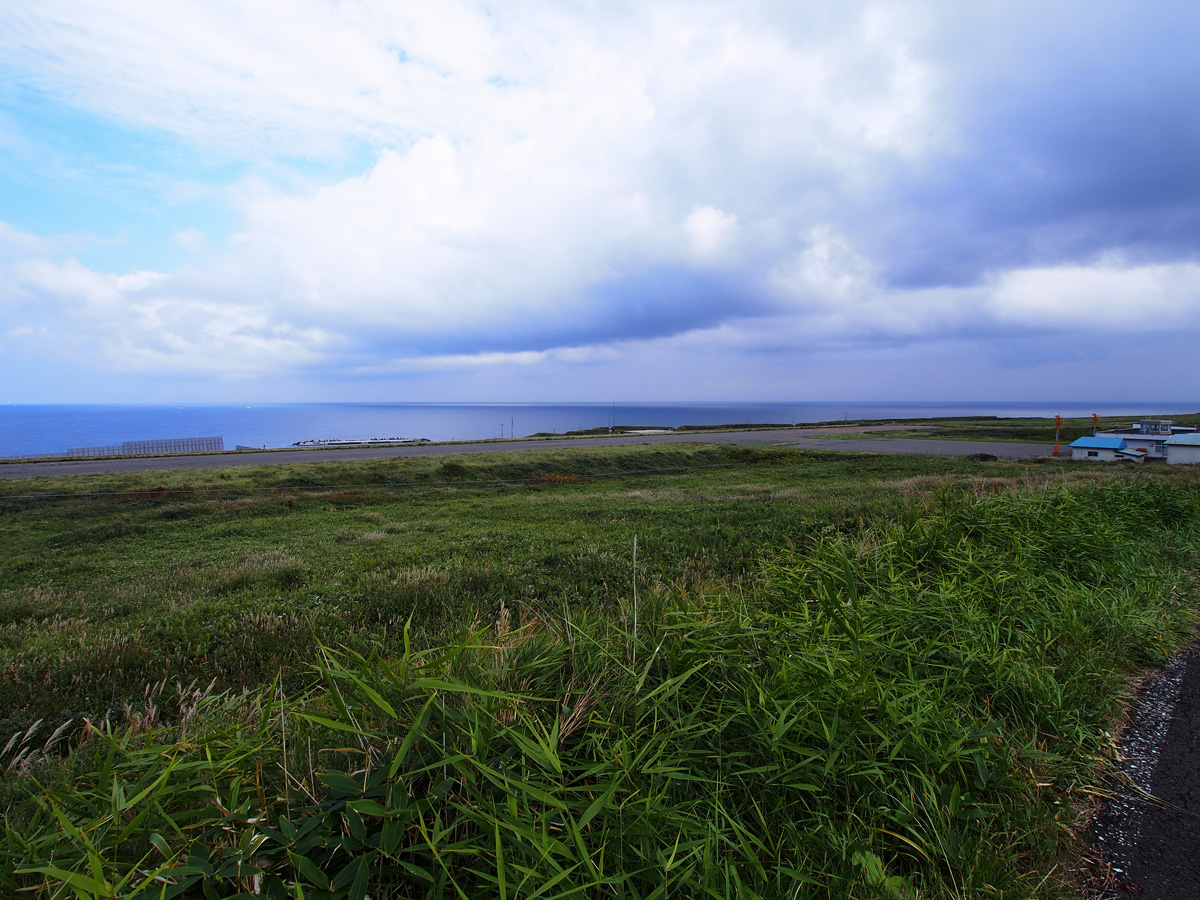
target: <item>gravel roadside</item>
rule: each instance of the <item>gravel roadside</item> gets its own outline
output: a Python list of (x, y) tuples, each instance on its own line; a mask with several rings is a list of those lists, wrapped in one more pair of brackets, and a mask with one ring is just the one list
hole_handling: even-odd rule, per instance
[(1120, 753), (1111, 800), (1092, 822), (1089, 833), (1108, 877), (1092, 896), (1096, 900), (1194, 900), (1200, 896), (1200, 650), (1194, 647), (1182, 653), (1142, 687), (1130, 712), (1130, 725), (1118, 744)]

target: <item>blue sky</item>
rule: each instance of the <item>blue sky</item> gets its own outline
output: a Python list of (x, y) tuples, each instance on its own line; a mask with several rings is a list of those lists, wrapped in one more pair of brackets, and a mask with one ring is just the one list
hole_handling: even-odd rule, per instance
[(148, 6), (127, 0), (41, 0), (0, 11), (0, 403), (277, 400), (538, 401), (605, 400), (1188, 400), (1195, 394), (1200, 311), (1200, 66), (1193, 46), (1200, 15), (1190, 4), (980, 2), (781, 3), (438, 3), (182, 0)]

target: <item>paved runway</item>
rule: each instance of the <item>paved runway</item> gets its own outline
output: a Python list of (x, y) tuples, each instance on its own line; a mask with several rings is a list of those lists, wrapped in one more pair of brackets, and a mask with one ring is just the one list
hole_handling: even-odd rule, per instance
[(987, 453), (1006, 458), (1023, 458), (1049, 455), (1050, 445), (968, 441), (930, 440), (882, 437), (837, 439), (813, 437), (814, 429), (776, 429), (768, 430), (690, 434), (632, 435), (579, 438), (525, 439), (486, 442), (376, 447), (289, 449), (152, 457), (102, 458), (0, 464), (0, 479), (218, 468), (230, 466), (248, 466), (504, 452), (541, 449), (581, 449), (610, 446), (685, 443), (750, 445), (775, 444), (803, 449), (922, 455), (958, 456)]
[(1053, 445), (979, 441), (934, 440), (880, 437), (860, 439), (837, 439), (803, 438), (787, 441), (785, 445), (807, 449), (838, 450), (892, 454), (953, 456), (966, 456), (981, 453), (988, 453), (1001, 458), (1013, 459), (1050, 456)]

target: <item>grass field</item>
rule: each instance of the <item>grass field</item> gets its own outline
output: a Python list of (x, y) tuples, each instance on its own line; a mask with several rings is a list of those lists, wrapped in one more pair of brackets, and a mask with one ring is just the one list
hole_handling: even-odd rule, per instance
[(0, 483), (0, 499), (38, 493), (41, 498), (4, 500), (2, 525), (7, 557), (0, 571), (0, 719), (11, 731), (36, 719), (94, 718), (142, 694), (146, 685), (166, 678), (236, 687), (258, 684), (285, 668), (292, 679), (305, 679), (317, 640), (333, 644), (367, 632), (394, 641), (411, 614), (420, 639), (432, 641), (466, 620), (493, 620), (501, 602), (518, 615), (528, 606), (609, 608), (629, 591), (633, 537), (640, 537), (643, 591), (687, 583), (694, 587), (749, 578), (765, 552), (802, 538), (807, 529), (897, 509), (910, 488), (903, 478), (1006, 471), (958, 461), (931, 463), (890, 457), (838, 458), (766, 450), (622, 448), (604, 451), (285, 467), (128, 477), (95, 477), (37, 484)]
[[(911, 438), (1053, 444), (1055, 429), (1054, 419), (1005, 417), (983, 418), (948, 418), (888, 420), (886, 424), (907, 426), (904, 430), (887, 432), (885, 436), (893, 438)], [(1063, 418), (1059, 444), (1064, 447), (1079, 437), (1092, 434), (1092, 418)], [(1175, 425), (1200, 426), (1200, 413), (1191, 415), (1151, 416), (1170, 419)], [(1100, 419), (1100, 429), (1128, 427), (1134, 419), (1128, 418)], [(879, 433), (864, 432), (831, 434), (826, 437), (845, 439), (879, 436)], [(840, 427), (881, 424), (849, 422), (836, 424)]]
[(271, 896), (1057, 896), (1067, 889), (1072, 805), (1086, 794), (1126, 677), (1169, 656), (1191, 630), (1200, 518), (1199, 474), (1186, 468), (868, 456), (692, 445), (223, 470), (0, 483), (0, 717), (14, 738), (2, 755), (6, 817), (0, 884), (41, 896), (226, 896), (257, 887)]

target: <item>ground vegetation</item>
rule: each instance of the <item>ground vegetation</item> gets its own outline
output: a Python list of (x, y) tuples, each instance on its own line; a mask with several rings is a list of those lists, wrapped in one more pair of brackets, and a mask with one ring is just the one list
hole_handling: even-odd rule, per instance
[(42, 897), (865, 897), (1062, 896), (1075, 802), (1093, 786), (1130, 675), (1167, 660), (1192, 633), (1200, 526), (1200, 477), (1188, 468), (896, 457), (697, 445), (403, 460), (0, 484), (0, 713), (12, 738), (2, 752), (0, 886)]

